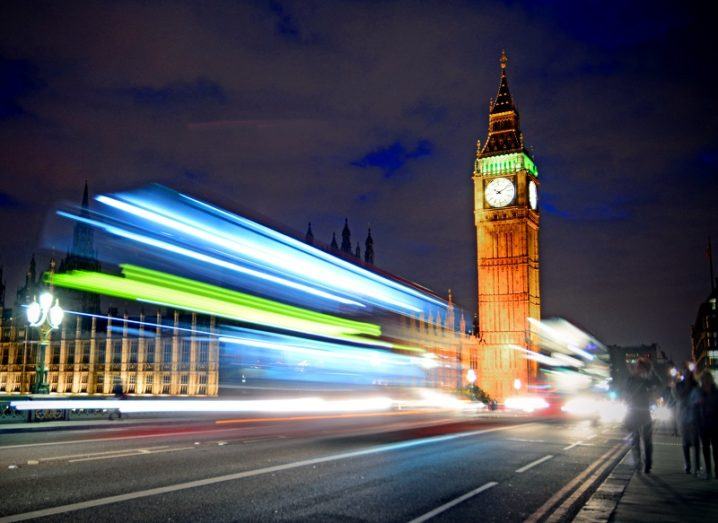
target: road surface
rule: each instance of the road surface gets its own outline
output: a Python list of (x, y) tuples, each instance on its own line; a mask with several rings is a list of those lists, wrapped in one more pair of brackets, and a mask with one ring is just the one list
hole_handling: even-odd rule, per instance
[(456, 415), (451, 413), (399, 412), (378, 415), (298, 416), (263, 419), (233, 419), (151, 423), (137, 427), (111, 425), (106, 429), (0, 434), (0, 490), (3, 494), (0, 522), (42, 518), (71, 521), (551, 521), (569, 520), (614, 462), (626, 452), (624, 434), (615, 426), (596, 426), (580, 421)]

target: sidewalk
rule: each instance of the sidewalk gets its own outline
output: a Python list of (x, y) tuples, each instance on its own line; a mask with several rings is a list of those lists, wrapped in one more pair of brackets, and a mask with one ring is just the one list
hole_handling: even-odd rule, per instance
[(600, 522), (699, 522), (718, 521), (718, 480), (714, 479), (709, 480), (684, 473), (680, 438), (672, 436), (663, 429), (654, 434), (653, 468), (650, 474), (635, 471), (630, 451), (576, 517), (575, 522)]
[(611, 520), (616, 522), (653, 521), (659, 522), (678, 521), (684, 522), (693, 521), (704, 523), (708, 521), (718, 521), (718, 480), (713, 479), (709, 480), (686, 474), (683, 470), (683, 459), (680, 438), (661, 433), (654, 436), (654, 466), (651, 474), (635, 473), (629, 483)]

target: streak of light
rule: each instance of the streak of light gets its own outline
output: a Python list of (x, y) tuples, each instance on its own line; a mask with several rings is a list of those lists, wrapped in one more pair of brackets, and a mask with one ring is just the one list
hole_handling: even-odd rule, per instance
[(345, 304), (360, 307), (365, 307), (361, 303), (354, 300), (347, 299), (320, 289), (250, 268), (164, 241), (153, 238), (95, 220), (58, 210), (58, 215), (88, 224), (104, 230), (108, 233), (177, 254), (239, 273), (274, 283), (319, 297)]
[(326, 415), (304, 416), (274, 417), (244, 418), (215, 420), (215, 424), (219, 425), (232, 424), (238, 424), (262, 422), (306, 421), (332, 419), (359, 418), (382, 417), (387, 417), (422, 414), (426, 414), (427, 410), (418, 409), (413, 410), (408, 410), (385, 412), (375, 412), (353, 413)]
[(340, 337), (362, 335), (379, 336), (382, 332), (378, 325), (345, 319), (296, 307), (176, 276), (131, 265), (121, 265), (125, 278), (101, 273), (86, 271), (73, 271), (61, 274), (46, 274), (47, 281), (53, 285), (172, 307), (268, 326), (325, 336)]
[(564, 365), (568, 365), (574, 367), (582, 367), (586, 365), (583, 362), (577, 359), (559, 352), (552, 353), (552, 357), (557, 360), (561, 361)]
[(574, 393), (579, 390), (589, 388), (592, 382), (591, 376), (586, 375), (578, 372), (566, 370), (561, 371), (545, 370), (544, 371), (549, 377), (556, 388), (564, 392), (569, 392)]
[(156, 186), (152, 188), (110, 196), (102, 195), (95, 198), (101, 203), (115, 210), (142, 221), (145, 228), (151, 223), (153, 231), (159, 227), (157, 234), (171, 237), (184, 236), (193, 244), (198, 242), (212, 246), (212, 250), (220, 249), (223, 254), (266, 267), (283, 275), (289, 275), (358, 300), (364, 298), (377, 305), (403, 312), (420, 313), (428, 306), (445, 309), (446, 302), (414, 287), (380, 275), (247, 219), (163, 187)]
[(525, 348), (515, 344), (511, 344), (507, 346), (514, 350), (516, 350), (524, 353), (525, 358), (536, 361), (543, 364), (551, 366), (560, 366), (565, 365), (554, 358), (545, 355)]
[[(193, 198), (181, 193), (181, 197), (202, 207), (213, 211), (237, 223), (253, 229), (262, 234), (269, 236), (322, 260), (331, 263), (382, 285), (388, 286), (403, 293), (409, 294), (423, 301), (427, 301), (443, 308), (446, 304), (442, 301), (424, 293), (419, 292), (411, 288), (375, 274), (367, 270), (321, 251), (271, 229)], [(414, 310), (419, 313), (419, 308)]]
[(261, 412), (273, 413), (306, 412), (337, 412), (387, 411), (394, 405), (389, 397), (378, 396), (358, 399), (328, 400), (316, 397), (254, 400), (85, 400), (22, 400), (10, 402), (12, 406), (18, 410), (67, 409), (79, 409), (118, 410), (129, 413), (152, 412)]
[[(405, 412), (426, 412), (425, 409), (462, 410), (468, 403), (450, 395), (428, 390), (418, 391), (423, 396), (420, 400), (402, 399), (394, 399), (384, 396), (380, 396), (330, 400), (318, 397), (248, 400), (126, 400), (114, 399), (92, 400), (77, 399), (67, 400), (19, 400), (11, 402), (11, 406), (18, 410), (66, 409), (118, 410), (129, 413), (183, 412), (219, 413), (224, 412), (238, 413), (243, 412), (260, 413), (333, 413), (332, 417), (341, 414), (367, 413), (367, 416), (396, 409)], [(266, 421), (268, 418), (258, 418)]]
[[(102, 195), (95, 198), (100, 202), (133, 215), (241, 255), (250, 259), (258, 259), (261, 263), (277, 268), (283, 272), (304, 277), (313, 274), (321, 274), (322, 283), (346, 292), (359, 294), (416, 313), (422, 310), (406, 301), (394, 298), (380, 288), (360, 285), (358, 281), (350, 276), (331, 271), (326, 266), (318, 267), (309, 260), (304, 260), (281, 249), (275, 249), (247, 238), (237, 241), (221, 231), (206, 226), (189, 219), (185, 215), (172, 212), (170, 209), (162, 208), (163, 214), (141, 207), (142, 200), (131, 196), (126, 197), (137, 205)], [(159, 208), (153, 203), (154, 210)]]
[(579, 333), (581, 338), (590, 339), (588, 335), (577, 329), (567, 322), (562, 322), (562, 328), (555, 327), (548, 325), (546, 321), (541, 321), (530, 317), (528, 319), (529, 323), (545, 333), (549, 339), (557, 343), (562, 347), (581, 356), (589, 361), (593, 360), (595, 356), (577, 346), (576, 340)]
[(567, 400), (561, 408), (562, 411), (570, 415), (578, 417), (592, 417), (599, 418), (604, 422), (608, 423), (613, 422), (618, 422), (624, 419), (627, 411), (627, 407), (624, 403), (599, 397), (589, 396), (584, 395), (575, 397)]
[(504, 406), (508, 409), (513, 410), (517, 410), (529, 413), (548, 408), (549, 404), (542, 398), (538, 396), (513, 396), (505, 399)]

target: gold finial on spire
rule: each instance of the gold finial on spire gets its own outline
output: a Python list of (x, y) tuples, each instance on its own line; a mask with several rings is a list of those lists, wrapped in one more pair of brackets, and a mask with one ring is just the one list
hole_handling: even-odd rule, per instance
[(506, 49), (502, 50), (500, 61), (501, 69), (504, 70), (506, 69), (508, 61), (507, 55), (505, 50)]

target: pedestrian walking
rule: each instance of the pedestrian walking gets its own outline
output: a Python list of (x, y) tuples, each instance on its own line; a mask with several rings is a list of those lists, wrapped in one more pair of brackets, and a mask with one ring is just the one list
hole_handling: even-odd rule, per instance
[[(713, 470), (718, 475), (718, 390), (710, 370), (706, 369), (701, 375), (700, 380), (700, 388), (697, 389), (696, 400), (698, 415), (698, 426), (703, 452), (706, 475), (706, 479), (711, 479)], [(713, 468), (711, 461), (711, 448), (713, 456)]]
[[(700, 449), (697, 413), (695, 403), (696, 397), (692, 394), (698, 387), (694, 374), (686, 363), (677, 377), (674, 389), (677, 408), (678, 421), (684, 460), (684, 472), (690, 475), (693, 470), (697, 475), (700, 470)], [(695, 469), (692, 468), (691, 457), (691, 447), (693, 451)]]
[[(653, 449), (652, 438), (652, 422), (650, 408), (655, 391), (660, 383), (652, 368), (650, 361), (644, 358), (639, 358), (626, 383), (624, 391), (628, 409), (625, 421), (625, 425), (631, 434), (635, 469), (640, 470), (642, 453), (643, 455), (644, 473), (650, 473), (652, 466), (652, 453)], [(641, 441), (643, 445), (643, 454), (641, 450)]]

